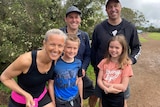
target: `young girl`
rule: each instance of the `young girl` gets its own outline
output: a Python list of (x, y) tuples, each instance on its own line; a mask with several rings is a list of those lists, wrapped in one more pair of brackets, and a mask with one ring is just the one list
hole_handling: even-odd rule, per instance
[(64, 51), (63, 55), (56, 63), (54, 70), (54, 75), (53, 79), (55, 80), (50, 80), (49, 85), (49, 90), (53, 103), (57, 104), (56, 105), (56, 107), (82, 107), (83, 103), (83, 91), (82, 72), (82, 67), (81, 69), (82, 64), (81, 60), (75, 58), (76, 54), (77, 55), (80, 43), (80, 42), (79, 38), (75, 35), (69, 36), (69, 34), (64, 48)]
[(103, 90), (102, 95), (102, 106), (105, 107), (124, 107), (124, 93), (123, 93), (126, 89), (128, 85), (129, 81), (129, 79), (133, 74), (129, 58), (128, 57), (128, 46), (125, 39), (124, 35), (117, 35), (110, 39), (108, 43), (106, 55), (106, 58), (102, 59), (100, 63), (98, 64), (99, 72), (97, 82), (101, 89)]

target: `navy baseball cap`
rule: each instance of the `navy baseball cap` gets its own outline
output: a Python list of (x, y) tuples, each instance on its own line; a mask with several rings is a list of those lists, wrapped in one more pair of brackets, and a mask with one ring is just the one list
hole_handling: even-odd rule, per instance
[(106, 8), (110, 2), (120, 3), (120, 0), (106, 0)]
[(69, 13), (76, 12), (80, 15), (82, 14), (80, 10), (75, 6), (72, 6), (68, 8), (66, 12), (66, 17)]

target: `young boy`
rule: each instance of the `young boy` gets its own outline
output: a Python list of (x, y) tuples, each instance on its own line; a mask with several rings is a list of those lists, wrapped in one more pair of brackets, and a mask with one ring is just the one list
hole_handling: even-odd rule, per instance
[(75, 35), (68, 35), (64, 49), (64, 53), (63, 54), (56, 63), (54, 70), (54, 73), (53, 80), (50, 80), (49, 85), (49, 90), (53, 103), (55, 103), (56, 107), (82, 107), (83, 103), (82, 97), (83, 98), (82, 94), (83, 90), (82, 73), (82, 67), (81, 69), (82, 64), (80, 60), (75, 58), (76, 54), (77, 55), (80, 43), (80, 42), (79, 38)]

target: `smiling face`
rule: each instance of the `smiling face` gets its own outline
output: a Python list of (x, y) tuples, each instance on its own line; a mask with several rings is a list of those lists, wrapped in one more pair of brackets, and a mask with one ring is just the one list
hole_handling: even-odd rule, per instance
[(79, 42), (75, 41), (68, 40), (67, 39), (66, 44), (64, 48), (64, 57), (67, 59), (72, 59), (77, 55), (79, 47)]
[(47, 40), (43, 42), (44, 48), (46, 52), (51, 60), (57, 60), (61, 55), (63, 51), (65, 43), (65, 41), (64, 37), (61, 36), (57, 34), (51, 34), (49, 35)]
[(120, 45), (119, 41), (115, 40), (116, 41), (111, 41), (109, 45), (109, 54), (110, 54), (112, 58), (116, 59), (120, 59), (119, 58), (122, 53), (122, 48), (123, 50), (121, 43)]
[(110, 20), (116, 20), (120, 18), (121, 12), (121, 4), (119, 3), (117, 3), (113, 1), (109, 2), (109, 3), (106, 8), (106, 11)]
[(65, 18), (65, 21), (67, 25), (68, 28), (72, 30), (77, 30), (81, 22), (81, 18), (79, 13), (75, 12), (71, 12), (73, 13), (69, 13)]

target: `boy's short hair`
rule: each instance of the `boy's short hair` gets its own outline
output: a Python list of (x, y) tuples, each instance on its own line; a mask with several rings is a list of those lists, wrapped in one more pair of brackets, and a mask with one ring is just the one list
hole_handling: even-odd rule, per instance
[(67, 40), (74, 41), (74, 42), (78, 42), (78, 44), (80, 44), (80, 40), (78, 36), (75, 34), (67, 34), (68, 38), (67, 36)]

